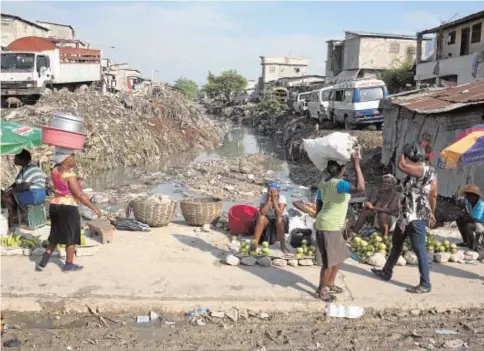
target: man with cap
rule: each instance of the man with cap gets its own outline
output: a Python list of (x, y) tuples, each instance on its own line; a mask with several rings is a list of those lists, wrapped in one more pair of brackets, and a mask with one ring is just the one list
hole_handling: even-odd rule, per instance
[(463, 247), (468, 247), (473, 250), (476, 250), (479, 243), (480, 236), (484, 233), (484, 202), (482, 199), (480, 188), (476, 185), (465, 185), (459, 193), (465, 197), (465, 213), (456, 220), (459, 231), (463, 239), (463, 242), (457, 245)]

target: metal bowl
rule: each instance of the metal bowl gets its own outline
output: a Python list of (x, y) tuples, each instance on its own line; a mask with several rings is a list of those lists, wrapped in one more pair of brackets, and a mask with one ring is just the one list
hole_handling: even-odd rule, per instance
[(67, 113), (59, 112), (54, 113), (49, 125), (49, 126), (53, 128), (71, 132), (85, 134), (86, 130), (85, 129), (85, 125), (84, 120), (82, 117)]

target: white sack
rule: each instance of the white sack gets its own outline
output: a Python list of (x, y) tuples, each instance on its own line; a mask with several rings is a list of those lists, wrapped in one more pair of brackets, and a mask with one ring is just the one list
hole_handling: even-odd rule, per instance
[(322, 171), (326, 169), (327, 163), (330, 159), (339, 162), (337, 163), (345, 164), (351, 161), (351, 154), (357, 150), (359, 153), (359, 148), (357, 138), (347, 133), (339, 132), (335, 132), (321, 138), (311, 139), (303, 139), (304, 146), (309, 158), (318, 169)]

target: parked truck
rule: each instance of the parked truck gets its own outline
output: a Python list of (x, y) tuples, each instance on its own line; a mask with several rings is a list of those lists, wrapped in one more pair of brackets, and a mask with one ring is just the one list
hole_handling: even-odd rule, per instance
[(11, 96), (24, 101), (35, 101), (43, 95), (65, 87), (71, 91), (85, 90), (94, 84), (101, 84), (102, 80), (101, 57), (101, 51), (83, 48), (79, 46), (80, 41), (35, 37), (25, 37), (16, 40), (9, 44), (6, 51), (1, 52), (1, 92), (2, 102)]

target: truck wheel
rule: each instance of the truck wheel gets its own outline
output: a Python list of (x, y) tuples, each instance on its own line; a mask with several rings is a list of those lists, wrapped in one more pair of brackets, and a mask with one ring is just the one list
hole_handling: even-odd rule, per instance
[(76, 89), (76, 92), (80, 93), (84, 93), (88, 91), (89, 89), (88, 85), (84, 84), (80, 86)]

